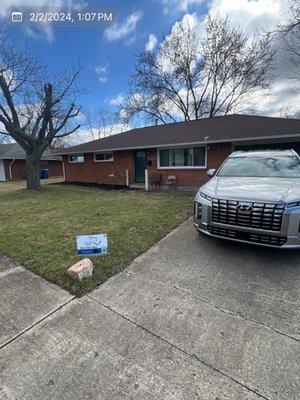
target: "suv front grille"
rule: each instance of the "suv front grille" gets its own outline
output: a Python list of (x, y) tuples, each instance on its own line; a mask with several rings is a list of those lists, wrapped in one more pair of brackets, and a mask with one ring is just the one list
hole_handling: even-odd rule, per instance
[(287, 241), (287, 237), (280, 237), (265, 235), (256, 234), (252, 233), (236, 231), (229, 229), (220, 228), (211, 226), (207, 226), (208, 231), (213, 235), (224, 237), (256, 243), (267, 244), (275, 246), (283, 246)]
[(245, 227), (274, 231), (281, 231), (282, 217), (285, 208), (284, 204), (263, 203), (257, 202), (248, 202), (217, 199), (213, 199), (212, 204), (212, 221), (223, 224)]

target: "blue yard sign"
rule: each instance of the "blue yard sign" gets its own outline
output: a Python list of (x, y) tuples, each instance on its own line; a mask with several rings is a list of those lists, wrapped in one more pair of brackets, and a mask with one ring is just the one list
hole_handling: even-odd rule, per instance
[(89, 256), (96, 255), (107, 254), (108, 250), (107, 235), (105, 234), (98, 234), (94, 235), (79, 235), (76, 237), (77, 249), (77, 255), (80, 256)]

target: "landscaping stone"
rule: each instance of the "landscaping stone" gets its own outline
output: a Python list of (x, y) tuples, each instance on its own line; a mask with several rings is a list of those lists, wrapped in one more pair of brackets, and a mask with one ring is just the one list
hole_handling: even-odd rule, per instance
[(81, 280), (84, 278), (92, 276), (93, 269), (93, 265), (92, 261), (88, 258), (86, 258), (70, 267), (67, 272), (69, 276), (73, 279), (77, 279)]

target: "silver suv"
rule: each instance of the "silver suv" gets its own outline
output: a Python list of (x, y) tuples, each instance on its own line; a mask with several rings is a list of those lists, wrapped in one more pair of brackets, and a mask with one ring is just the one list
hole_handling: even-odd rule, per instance
[(269, 150), (267, 151), (238, 151), (231, 154), (215, 174), (215, 170), (209, 170), (208, 175), (214, 177), (203, 185), (196, 194), (194, 206), (194, 225), (199, 232), (209, 235), (242, 242), (248, 242), (267, 246), (287, 248), (300, 248), (300, 157), (294, 150)]

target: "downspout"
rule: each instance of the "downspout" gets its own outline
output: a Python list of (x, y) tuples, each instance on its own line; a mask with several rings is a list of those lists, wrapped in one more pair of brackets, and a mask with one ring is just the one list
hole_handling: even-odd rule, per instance
[(10, 162), (9, 167), (9, 178), (12, 182), (13, 179), (12, 178), (12, 167), (11, 169), (12, 165), (16, 159), (14, 159)]

